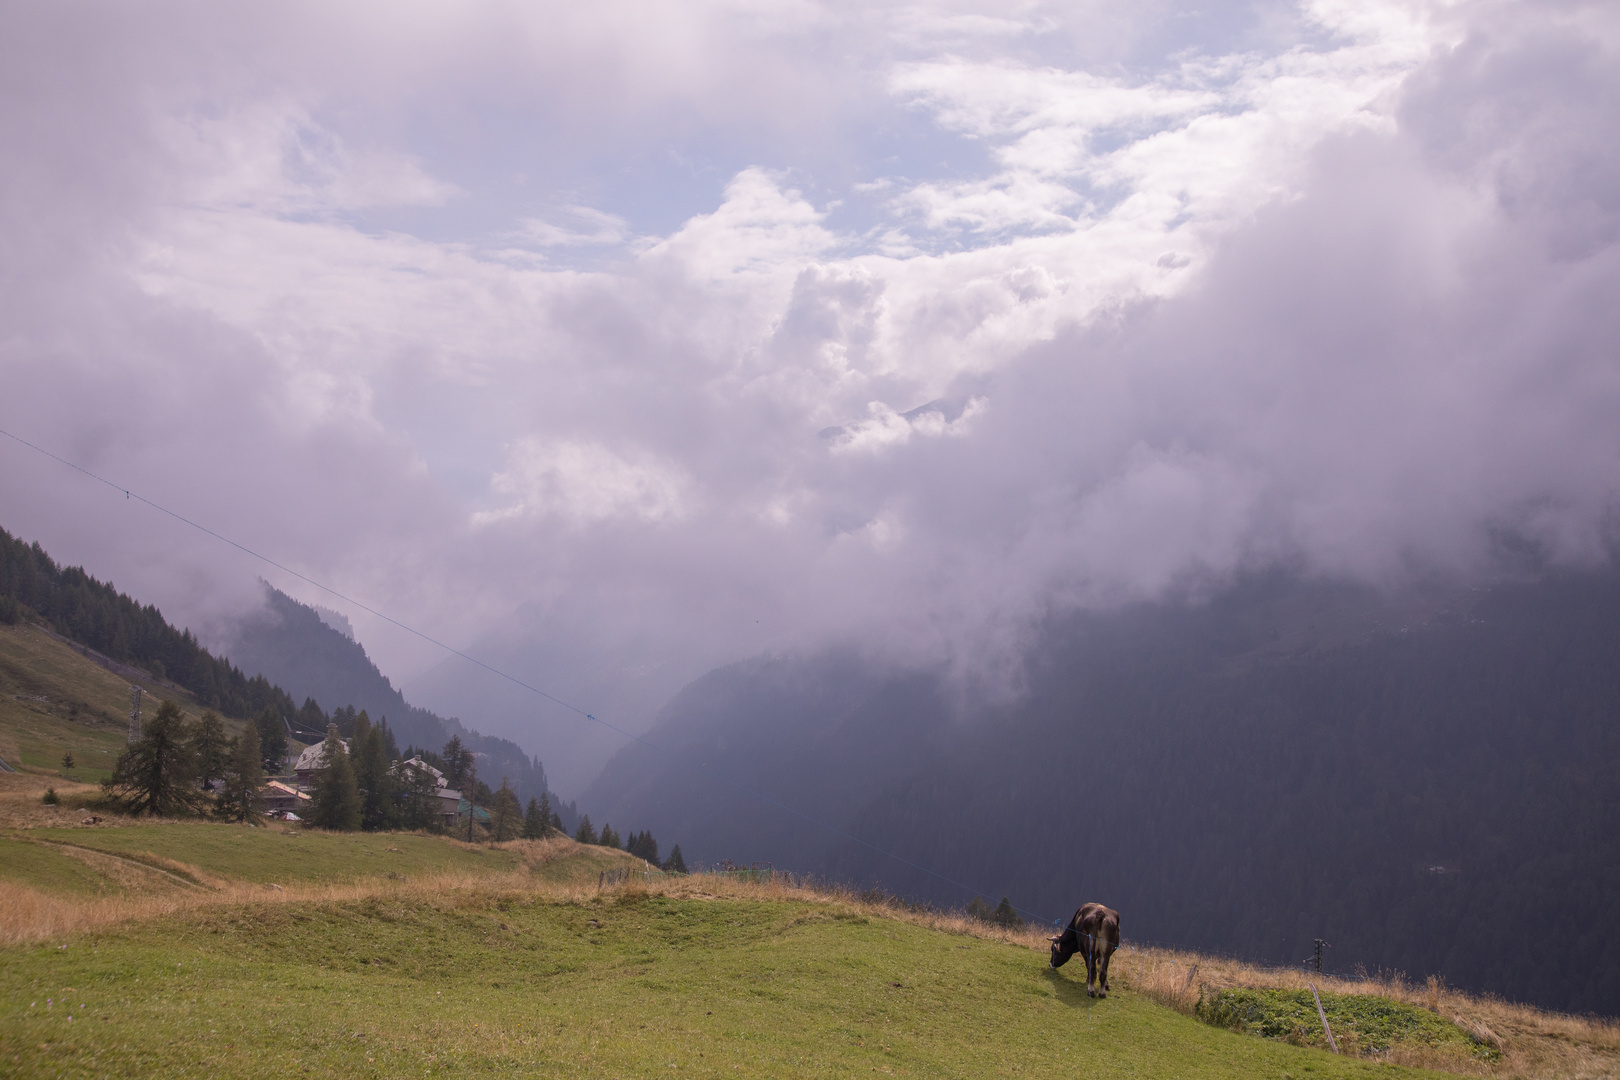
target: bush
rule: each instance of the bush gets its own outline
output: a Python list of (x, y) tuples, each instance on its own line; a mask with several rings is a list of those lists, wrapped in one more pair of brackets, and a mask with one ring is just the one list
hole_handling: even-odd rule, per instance
[(48, 787), (45, 792), (42, 798), (42, 803), (48, 805), (58, 805), (60, 801), (54, 787)]
[(994, 908), (983, 897), (975, 897), (967, 906), (966, 912), (969, 917), (985, 922), (1011, 929), (1017, 929), (1025, 926), (1024, 921), (1010, 903), (1010, 899), (1004, 896)]
[[(1350, 1053), (1383, 1053), (1395, 1045), (1453, 1048), (1487, 1061), (1501, 1057), (1494, 1048), (1482, 1043), (1456, 1025), (1421, 1008), (1376, 995), (1322, 994), (1323, 1008), (1342, 1048)], [(1199, 1000), (1195, 1013), (1208, 1024), (1304, 1045), (1326, 1046), (1313, 997), (1308, 990), (1238, 988), (1219, 991)]]

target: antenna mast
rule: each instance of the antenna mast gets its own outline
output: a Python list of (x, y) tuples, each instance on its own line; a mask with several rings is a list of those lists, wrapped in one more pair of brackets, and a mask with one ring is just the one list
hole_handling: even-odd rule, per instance
[(128, 743), (132, 745), (140, 739), (142, 732), (141, 711), (142, 689), (137, 684), (130, 687), (132, 704), (128, 737)]

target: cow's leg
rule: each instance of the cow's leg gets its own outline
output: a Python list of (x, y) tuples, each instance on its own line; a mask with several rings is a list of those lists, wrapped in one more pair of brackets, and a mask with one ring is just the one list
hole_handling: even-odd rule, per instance
[(1095, 939), (1091, 936), (1082, 933), (1080, 938), (1087, 969), (1087, 982), (1088, 996), (1096, 996), (1095, 983), (1097, 971), (1097, 952)]
[(1100, 997), (1106, 998), (1109, 987), (1108, 980), (1108, 970), (1113, 950), (1112, 943), (1103, 942), (1099, 944), (1100, 957), (1099, 964), (1099, 973)]

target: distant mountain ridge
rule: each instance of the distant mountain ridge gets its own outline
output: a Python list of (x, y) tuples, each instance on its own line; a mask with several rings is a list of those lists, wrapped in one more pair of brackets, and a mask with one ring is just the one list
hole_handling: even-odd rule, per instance
[[(409, 704), (369, 657), (361, 644), (332, 623), (348, 626), (345, 616), (307, 605), (263, 582), (266, 607), (237, 621), (228, 636), (226, 650), (242, 668), (258, 672), (300, 698), (311, 697), (328, 711), (347, 706), (366, 711), (374, 721), (385, 717), (401, 748), (411, 744), (437, 751), (455, 735), (476, 754), (478, 777), (495, 788), (505, 777), (523, 801), (549, 791), (543, 764), (510, 740), (482, 734), (459, 721)], [(577, 822), (577, 808), (552, 794), (552, 803), (571, 830)]]
[(1152, 604), (1050, 620), (1029, 662), (1026, 694), (962, 719), (938, 672), (890, 670), (843, 654), (747, 661), (706, 674), (673, 699), (646, 739), (672, 753), (625, 748), (582, 798), (613, 820), (652, 819), (688, 838), (688, 859), (761, 861), (958, 906), (971, 895), (702, 775), (706, 767), (914, 863), (1053, 918), (1096, 899), (1122, 910), (1126, 937), (1297, 963), (1324, 937), (1334, 969), (1398, 970), (1553, 1008), (1620, 1014), (1620, 940), (1608, 931), (1620, 906), (1620, 574), (1608, 569), (1471, 587), (1434, 586), (1391, 597), (1368, 588), (1260, 574), (1201, 604)]

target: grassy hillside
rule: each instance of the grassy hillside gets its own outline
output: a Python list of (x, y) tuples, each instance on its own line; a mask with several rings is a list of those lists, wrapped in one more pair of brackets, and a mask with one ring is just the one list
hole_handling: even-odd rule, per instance
[[(15, 769), (93, 783), (106, 777), (127, 741), (131, 685), (140, 685), (145, 693), (143, 712), (149, 716), (163, 698), (175, 699), (192, 717), (202, 712), (190, 693), (146, 675), (131, 676), (127, 671), (115, 673), (35, 625), (0, 625), (0, 758)], [(71, 751), (77, 766), (72, 770), (62, 769), (63, 754)], [(227, 730), (234, 733), (240, 723), (227, 722)]]
[(390, 891), (314, 902), (228, 903), (5, 950), (0, 968), (0, 1050), (18, 1075), (258, 1076), (265, 1074), (376, 1076), (592, 1075), (845, 1076), (854, 1072), (922, 1076), (1415, 1076), (1419, 1073), (1219, 1030), (1126, 991), (1094, 1002), (1070, 972), (1051, 973), (1029, 947), (951, 934), (872, 915), (854, 906), (794, 898), (651, 894), (638, 888), (598, 894), (473, 887), (440, 891), (402, 886)]
[[(786, 884), (658, 876), (600, 889), (600, 870), (641, 865), (626, 854), (557, 839), (486, 847), (409, 834), (353, 835), (200, 823), (56, 825), (0, 832), (0, 1060), (14, 1076), (505, 1075), (772, 1075), (1336, 1077), (1429, 1075), (1397, 1064), (1402, 1060), (1503, 1076), (1608, 1076), (1620, 1061), (1620, 1035), (1605, 1025), (1547, 1017), (1516, 1007), (1462, 1031), (1446, 1019), (1491, 1006), (1439, 990), (1420, 1027), (1445, 1035), (1433, 1049), (1417, 1042), (1368, 1059), (1328, 1054), (1297, 1029), (1268, 1040), (1199, 1021), (1198, 1003), (1239, 985), (1287, 991), (1299, 975), (1235, 970), (1210, 959), (1126, 951), (1116, 960), (1115, 993), (1104, 1002), (1086, 997), (1082, 965), (1049, 971), (1041, 937)], [(1341, 1040), (1355, 1041), (1350, 1018), (1369, 1015), (1365, 988), (1322, 985)], [(1471, 1030), (1508, 1053), (1496, 1061)]]

